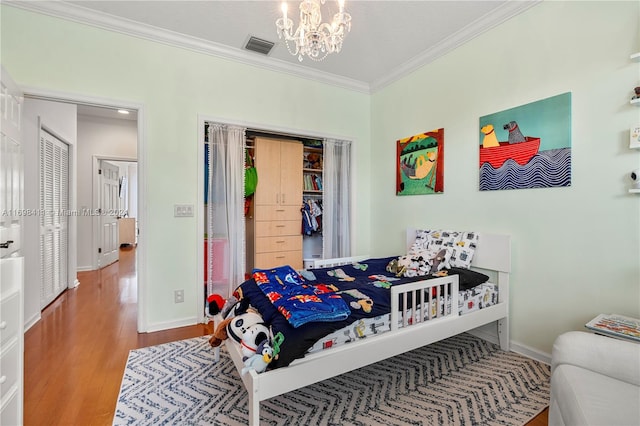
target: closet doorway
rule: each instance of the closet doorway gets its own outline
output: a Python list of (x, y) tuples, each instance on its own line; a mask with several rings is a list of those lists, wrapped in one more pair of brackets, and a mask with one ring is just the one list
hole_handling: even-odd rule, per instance
[(69, 206), (69, 144), (42, 127), (40, 131), (39, 152), (40, 182), (39, 186), (40, 212), (40, 277), (40, 309), (44, 308), (63, 292), (68, 286), (69, 238), (69, 217), (71, 213)]
[[(301, 238), (303, 231), (302, 214), (305, 196), (323, 207), (321, 231), (316, 241), (306, 253), (311, 258), (345, 257), (351, 254), (352, 230), (351, 226), (353, 211), (351, 207), (352, 193), (356, 191), (351, 172), (353, 167), (352, 142), (320, 136), (300, 136), (300, 132), (276, 129), (262, 130), (260, 125), (231, 124), (227, 121), (200, 117), (199, 179), (204, 195), (199, 211), (203, 219), (198, 221), (199, 234), (204, 236), (204, 244), (199, 244), (199, 268), (202, 272), (204, 286), (202, 306), (206, 306), (205, 300), (215, 293), (227, 297), (248, 275), (254, 267), (256, 243), (259, 238), (270, 238), (259, 233), (273, 229), (285, 230), (290, 222), (295, 222), (296, 234)], [(245, 168), (255, 159), (258, 163), (261, 158), (255, 158), (255, 137), (276, 139), (285, 144), (297, 143), (300, 147), (300, 154), (295, 166), (299, 173), (296, 182), (300, 191), (293, 208), (297, 214), (297, 219), (283, 219), (283, 223), (276, 223), (268, 218), (266, 226), (255, 226), (255, 199), (244, 197), (245, 185)], [(281, 210), (289, 210), (290, 197), (280, 186), (280, 190), (273, 191), (272, 209), (265, 209), (265, 214), (277, 214)], [(279, 168), (282, 164), (282, 150), (281, 155), (273, 157), (268, 153), (262, 156), (263, 165), (266, 158), (268, 168)], [(308, 158), (309, 146), (322, 155), (321, 168), (319, 156)], [(258, 166), (257, 191), (260, 191), (261, 174)], [(270, 172), (264, 172), (263, 178), (269, 181)], [(272, 165), (277, 157), (280, 165)], [(294, 176), (289, 172), (285, 172), (285, 176)], [(282, 173), (278, 179), (282, 186)], [(279, 247), (270, 252), (280, 252)]]

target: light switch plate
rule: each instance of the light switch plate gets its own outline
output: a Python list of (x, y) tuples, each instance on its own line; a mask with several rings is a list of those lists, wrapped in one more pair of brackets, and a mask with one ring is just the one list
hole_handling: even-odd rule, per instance
[(174, 204), (174, 217), (193, 217), (194, 215), (194, 206), (191, 204)]

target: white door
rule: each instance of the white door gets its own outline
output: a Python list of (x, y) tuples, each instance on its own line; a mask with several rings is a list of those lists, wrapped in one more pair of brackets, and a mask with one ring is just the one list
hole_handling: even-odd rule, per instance
[(69, 188), (69, 146), (58, 138), (41, 128), (40, 133), (40, 150), (39, 154), (40, 168), (40, 245), (41, 267), (40, 271), (41, 289), (41, 296), (40, 305), (42, 309), (50, 303), (68, 287), (68, 258)]
[(101, 268), (119, 260), (118, 228), (119, 196), (119, 167), (104, 160), (100, 160), (99, 169), (100, 204), (99, 207), (100, 232), (100, 240), (98, 259), (98, 267)]
[(23, 362), (24, 346), (23, 303), (24, 273), (23, 258), (21, 253), (23, 204), (24, 194), (23, 186), (24, 164), (21, 146), (21, 119), (23, 99), (22, 93), (2, 66), (0, 76), (0, 251), (0, 425), (22, 424), (23, 398)]
[(23, 159), (20, 139), (21, 131), (22, 94), (2, 67), (1, 88), (1, 113), (2, 117), (0, 131), (1, 136), (0, 149), (0, 257), (5, 258), (19, 253), (21, 248), (22, 231), (23, 185)]

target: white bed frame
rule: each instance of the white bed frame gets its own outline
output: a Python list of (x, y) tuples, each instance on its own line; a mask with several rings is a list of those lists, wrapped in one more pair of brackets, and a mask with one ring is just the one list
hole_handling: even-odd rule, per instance
[[(509, 351), (509, 275), (511, 267), (510, 236), (480, 233), (478, 247), (475, 252), (472, 267), (496, 276), (490, 280), (499, 286), (498, 304), (462, 315), (458, 315), (458, 276), (451, 276), (399, 285), (391, 288), (392, 315), (391, 320), (392, 330), (377, 336), (309, 355), (292, 363), (288, 366), (258, 374), (252, 370), (240, 376), (248, 392), (249, 400), (249, 425), (259, 425), (259, 402), (406, 352), (444, 339), (495, 321), (501, 349)], [(451, 297), (450, 309), (426, 321), (408, 321), (398, 309), (398, 300), (402, 298), (406, 307), (407, 294), (414, 291), (421, 292), (432, 287), (443, 285), (444, 290), (434, 297)], [(312, 268), (336, 266), (363, 260), (368, 257), (358, 256), (349, 258), (316, 260)], [(244, 366), (239, 345), (231, 339), (226, 339), (226, 347), (239, 373)], [(414, 241), (415, 229), (407, 229), (407, 249)], [(216, 361), (219, 361), (219, 348), (215, 348)], [(430, 299), (432, 292), (428, 291)]]

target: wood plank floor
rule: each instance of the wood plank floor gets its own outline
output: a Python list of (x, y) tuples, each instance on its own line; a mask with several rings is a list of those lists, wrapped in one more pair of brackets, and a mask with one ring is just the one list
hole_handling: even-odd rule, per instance
[(197, 325), (153, 333), (137, 334), (137, 281), (135, 267), (135, 249), (120, 250), (120, 261), (98, 271), (82, 272), (78, 274), (80, 286), (64, 293), (43, 311), (41, 320), (25, 333), (25, 384), (24, 425), (111, 425), (124, 368), (130, 350), (198, 336), (211, 334), (210, 325)]
[[(138, 334), (136, 329), (137, 319), (137, 281), (135, 267), (135, 249), (120, 251), (120, 261), (98, 271), (82, 272), (78, 274), (80, 286), (64, 293), (42, 312), (42, 319), (25, 334), (25, 375), (24, 424), (28, 426), (52, 425), (111, 425), (122, 377), (129, 350), (208, 334), (212, 332), (210, 325), (197, 325), (153, 333)], [(547, 409), (530, 422), (526, 426), (547, 426)]]

